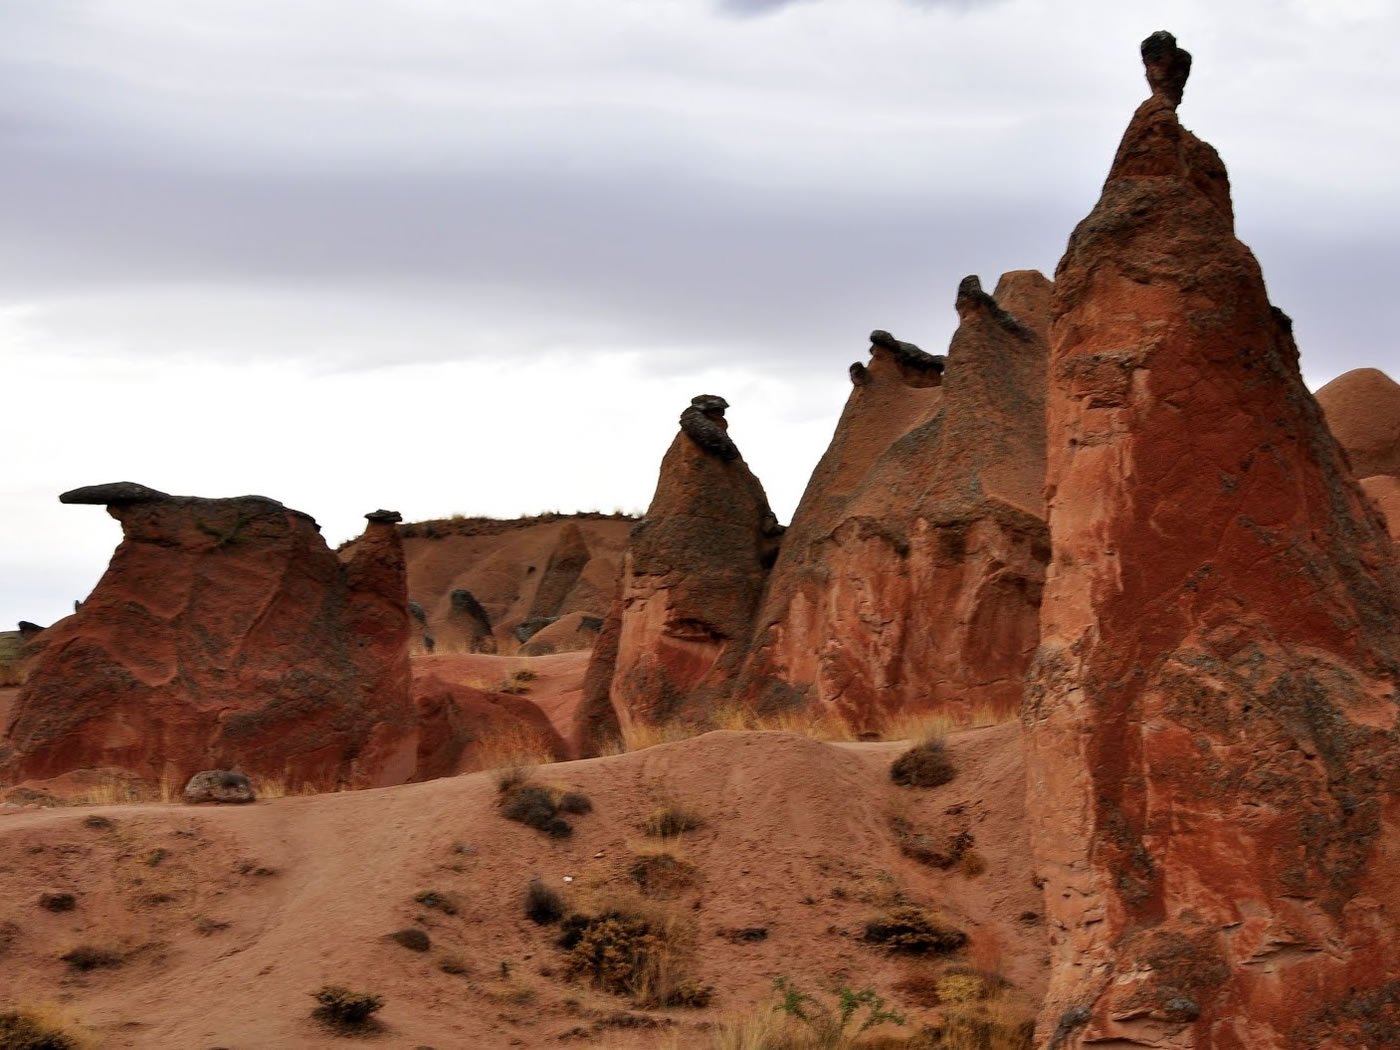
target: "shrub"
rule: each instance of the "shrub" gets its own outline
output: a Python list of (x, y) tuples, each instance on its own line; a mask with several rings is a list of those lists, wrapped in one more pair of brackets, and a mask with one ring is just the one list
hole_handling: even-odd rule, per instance
[(585, 815), (592, 812), (592, 804), (590, 799), (585, 795), (579, 792), (572, 791), (563, 793), (558, 800), (557, 806), (560, 811), (575, 815)]
[(442, 912), (451, 916), (457, 915), (459, 910), (457, 904), (449, 895), (433, 890), (423, 890), (414, 895), (414, 901), (424, 907)]
[(645, 895), (657, 897), (675, 896), (694, 883), (697, 871), (693, 865), (666, 852), (645, 853), (637, 857), (627, 873)]
[(102, 968), (114, 968), (123, 964), (124, 958), (121, 954), (110, 949), (89, 945), (79, 945), (60, 957), (61, 960), (67, 962), (73, 969), (84, 972)]
[(558, 814), (558, 803), (553, 792), (549, 789), (540, 785), (527, 783), (511, 790), (501, 802), (501, 814), (507, 818), (544, 832), (552, 837), (563, 838), (572, 835), (572, 825)]
[[(780, 976), (775, 981), (775, 989), (783, 998), (773, 1009), (806, 1025), (815, 1037), (820, 1048), (836, 1048), (848, 1046), (853, 1038), (880, 1024), (889, 1023), (901, 1026), (907, 1022), (902, 1015), (884, 1009), (885, 1000), (869, 987), (856, 992), (844, 984), (835, 989), (836, 1003), (834, 1008), (797, 989), (788, 977)], [(862, 1009), (866, 1014), (853, 1033), (848, 1028)]]
[(22, 1012), (2, 1012), (0, 1016), (0, 1047), (4, 1050), (78, 1050), (83, 1045), (80, 1040), (48, 1022), (31, 1014)]
[(555, 890), (547, 886), (536, 877), (530, 881), (526, 889), (524, 905), (524, 912), (527, 918), (539, 925), (547, 925), (559, 921), (564, 915), (564, 903), (561, 895)]
[(689, 944), (684, 927), (675, 917), (642, 907), (634, 909), (618, 907), (594, 916), (575, 914), (564, 921), (558, 943), (567, 953), (564, 972), (573, 979), (583, 978), (607, 992), (629, 995), (641, 1006), (703, 1006), (709, 1003), (713, 990), (688, 978), (682, 971)]
[(452, 975), (466, 975), (469, 971), (468, 964), (460, 956), (453, 954), (443, 955), (438, 964), (439, 971)]
[(967, 935), (962, 931), (943, 925), (922, 909), (914, 906), (895, 907), (884, 915), (867, 922), (864, 937), (867, 942), (885, 945), (894, 951), (909, 954), (942, 954), (956, 951), (967, 943)]
[(945, 742), (940, 738), (930, 738), (904, 752), (891, 764), (890, 773), (892, 781), (898, 785), (916, 787), (935, 787), (949, 782), (956, 776), (957, 770), (948, 754)]
[(495, 776), (495, 783), (498, 790), (503, 795), (511, 792), (527, 783), (532, 772), (529, 767), (518, 765), (511, 765), (499, 769)]
[(83, 822), (85, 827), (92, 830), (111, 830), (116, 827), (114, 821), (106, 817), (97, 815), (92, 815), (85, 818)]
[(389, 939), (410, 950), (417, 952), (426, 952), (430, 949), (431, 943), (429, 936), (426, 932), (415, 927), (407, 927), (394, 932), (388, 935)]
[(705, 822), (698, 814), (676, 803), (669, 803), (660, 807), (649, 817), (644, 826), (645, 834), (658, 837), (670, 837), (702, 827)]
[(320, 1005), (312, 1010), (312, 1015), (330, 1027), (346, 1030), (359, 1030), (371, 1027), (372, 1015), (384, 1005), (383, 997), (376, 994), (356, 992), (339, 985), (327, 985), (310, 994)]

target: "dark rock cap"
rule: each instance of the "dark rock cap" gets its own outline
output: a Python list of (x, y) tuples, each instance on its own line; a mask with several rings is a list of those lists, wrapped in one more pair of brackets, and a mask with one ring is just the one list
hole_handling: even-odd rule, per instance
[(402, 521), (402, 515), (396, 511), (383, 509), (379, 509), (363, 515), (367, 520), (373, 523), (385, 523), (394, 524)]
[(991, 318), (1009, 332), (1027, 340), (1035, 338), (1033, 333), (997, 303), (994, 297), (983, 290), (978, 275), (969, 275), (960, 282), (955, 303), (960, 316), (971, 310), (978, 309), (985, 310)]
[(117, 482), (79, 487), (63, 493), (58, 497), (62, 504), (96, 505), (106, 506), (158, 501), (173, 498), (168, 494), (134, 482), (122, 481)]
[(45, 628), (35, 623), (24, 620), (20, 620), (17, 625), (19, 631), (23, 634), (32, 634), (42, 632)]
[(692, 398), (691, 405), (703, 412), (717, 411), (722, 412), (729, 407), (729, 403), (723, 398), (717, 395), (702, 394)]
[(1174, 108), (1180, 104), (1193, 61), (1190, 53), (1178, 47), (1175, 37), (1167, 31), (1159, 30), (1142, 41), (1141, 52), (1148, 82), (1153, 94), (1164, 96)]
[(915, 344), (896, 339), (889, 332), (882, 330), (873, 330), (870, 335), (871, 345), (883, 348), (892, 352), (901, 365), (918, 371), (931, 372), (941, 375), (944, 371), (946, 359), (944, 355), (933, 355), (924, 351)]

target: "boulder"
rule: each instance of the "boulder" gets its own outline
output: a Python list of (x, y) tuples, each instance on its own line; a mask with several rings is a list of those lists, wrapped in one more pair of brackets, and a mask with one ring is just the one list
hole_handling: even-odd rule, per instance
[(524, 697), (486, 691), (449, 681), (435, 674), (425, 674), (414, 679), (414, 701), (421, 729), (418, 744), (416, 781), (451, 776), (514, 760), (529, 763), (569, 758), (565, 744), (539, 707)]
[(46, 779), (81, 769), (125, 770), (152, 784), (184, 783), (197, 771), (232, 767), (286, 781), (291, 787), (367, 786), (402, 782), (412, 775), (416, 742), (406, 648), (409, 628), (401, 547), (392, 521), (371, 520), (350, 561), (343, 565), (327, 547), (313, 518), (261, 496), (215, 499), (169, 496), (130, 482), (65, 492), (65, 503), (102, 503), (122, 527), (123, 538), (102, 578), (79, 610), (42, 633), (26, 684), (16, 698), (0, 753), (0, 780)]
[[(724, 398), (700, 394), (681, 415), (680, 430), (663, 458), (655, 494), (644, 519), (633, 528), (616, 603), (617, 637), (596, 651), (587, 675), (596, 690), (604, 680), (617, 718), (651, 723), (701, 714), (720, 699), (724, 689), (723, 662), (736, 657), (747, 642), (763, 583), (774, 558), (782, 530), (769, 507), (763, 487), (744, 462), (728, 432)], [(599, 726), (606, 724), (597, 695), (584, 700), (583, 720)]]
[(1377, 475), (1400, 476), (1400, 384), (1376, 368), (1363, 368), (1347, 372), (1322, 387), (1315, 395), (1324, 412), (1329, 428), (1347, 453), (1354, 476), (1361, 479)]
[(964, 715), (987, 709), (1005, 716), (1020, 704), (1023, 678), (1037, 642), (1038, 607), (1049, 548), (1043, 512), (1045, 340), (1050, 283), (1036, 271), (1004, 274), (993, 296), (983, 292), (976, 277), (964, 279), (954, 301), (961, 321), (946, 358), (930, 355), (879, 330), (871, 335), (871, 361), (851, 367), (855, 383), (829, 448), (808, 484), (768, 584), (751, 651), (736, 690), (741, 703), (763, 709), (794, 704), (833, 706), (856, 728), (872, 731), (897, 712), (942, 710)]
[(248, 777), (242, 773), (225, 770), (206, 770), (195, 774), (187, 783), (183, 792), (183, 801), (193, 804), (211, 803), (236, 804), (256, 802), (256, 795), (252, 784)]
[(1051, 309), (1047, 496), (1052, 553), (1041, 611), (1041, 634), (1024, 713), (1029, 805), (1036, 876), (1044, 882), (1052, 968), (1036, 1044), (1068, 1049), (1103, 1046), (1247, 1050), (1400, 1046), (1395, 980), (1400, 971), (1400, 891), (1392, 872), (1400, 841), (1400, 757), (1396, 694), (1400, 657), (1400, 564), (1303, 381), (1288, 317), (1269, 303), (1255, 257), (1235, 238), (1228, 178), (1216, 152), (1181, 126), (1176, 113), (1190, 61), (1168, 33), (1157, 33), (1142, 45), (1152, 93), (1131, 119), (1096, 207), (1076, 228), (1057, 271)]

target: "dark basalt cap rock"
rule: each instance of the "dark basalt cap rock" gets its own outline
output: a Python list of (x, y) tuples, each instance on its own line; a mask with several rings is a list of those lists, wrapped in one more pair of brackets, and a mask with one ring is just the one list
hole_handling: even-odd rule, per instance
[(1174, 108), (1180, 104), (1193, 61), (1190, 53), (1178, 47), (1175, 37), (1170, 32), (1159, 30), (1148, 37), (1141, 43), (1141, 54), (1145, 66), (1147, 79), (1153, 94), (1164, 96)]
[(920, 371), (934, 372), (940, 375), (944, 372), (946, 359), (944, 355), (931, 355), (912, 343), (898, 340), (885, 330), (873, 330), (870, 335), (870, 344), (889, 350), (894, 354), (901, 365)]
[(995, 322), (1008, 331), (1024, 339), (1034, 339), (1033, 333), (997, 303), (994, 297), (983, 290), (978, 275), (969, 275), (960, 282), (955, 305), (961, 317), (973, 309), (985, 310)]
[(80, 487), (63, 493), (58, 497), (62, 504), (94, 505), (106, 506), (149, 502), (171, 499), (171, 495), (134, 482), (123, 481)]
[(35, 623), (24, 620), (20, 620), (17, 625), (18, 629), (22, 635), (30, 635), (42, 632), (45, 628)]
[(382, 523), (395, 524), (403, 521), (401, 513), (396, 511), (383, 509), (379, 509), (363, 515), (367, 520), (373, 523)]
[(716, 411), (721, 413), (729, 407), (729, 403), (724, 398), (717, 395), (710, 395), (706, 394), (692, 397), (691, 406), (705, 413)]

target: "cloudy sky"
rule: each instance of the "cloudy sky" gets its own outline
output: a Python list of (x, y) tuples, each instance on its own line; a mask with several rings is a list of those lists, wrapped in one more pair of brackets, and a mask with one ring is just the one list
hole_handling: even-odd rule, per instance
[(1196, 58), (1182, 119), (1221, 150), (1233, 178), (1240, 235), (1261, 259), (1274, 301), (1293, 316), (1311, 385), (1363, 364), (1400, 371), (1393, 325), (1400, 151), (1399, 3), (1386, 0), (308, 0), (0, 0), (0, 440), (0, 625), (57, 619), (94, 585), (120, 532), (99, 508), (59, 506), (56, 494), (73, 486), (127, 478), (180, 494), (264, 493), (317, 516), (332, 544), (358, 533), (365, 510), (391, 506), (409, 517), (645, 507), (678, 414), (695, 392), (727, 396), (733, 434), (784, 518), (791, 512), (849, 391), (846, 370), (875, 326), (940, 352), (953, 329), (952, 295), (962, 275), (1055, 266), (1073, 224), (1091, 208), (1122, 128), (1145, 91), (1136, 45), (1151, 30), (1171, 28)]

